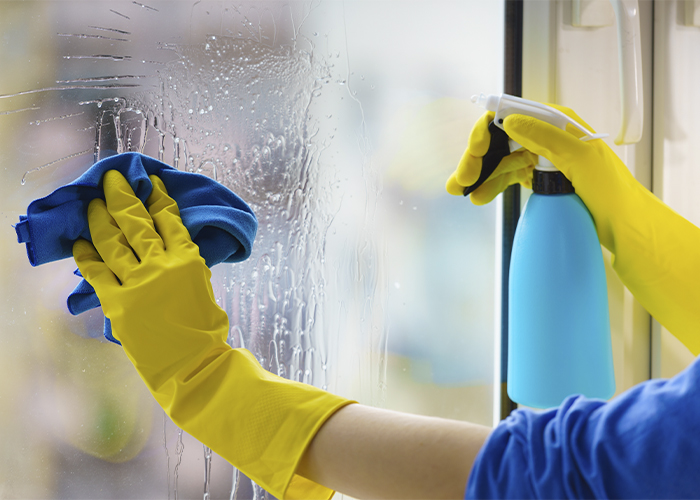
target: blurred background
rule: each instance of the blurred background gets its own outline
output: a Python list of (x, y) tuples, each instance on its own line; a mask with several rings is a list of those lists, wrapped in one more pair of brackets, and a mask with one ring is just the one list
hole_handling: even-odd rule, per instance
[(0, 498), (263, 498), (264, 493), (168, 420), (144, 387), (120, 348), (103, 340), (100, 309), (74, 317), (66, 310), (65, 299), (78, 282), (71, 259), (32, 268), (12, 228), (30, 202), (77, 178), (97, 160), (116, 151), (140, 151), (183, 170), (204, 174), (228, 186), (251, 205), (261, 222), (252, 257), (244, 263), (214, 267), (213, 283), (218, 299), (230, 316), (232, 345), (248, 347), (269, 370), (373, 405), (489, 425), (493, 424), (496, 204), (480, 207), (446, 194), (443, 185), (465, 149), (470, 128), (482, 112), (468, 101), (472, 93), (501, 93), (503, 78), (503, 2), (482, 0), (273, 2), (183, 1), (3, 1), (0, 7), (0, 212), (4, 225), (0, 245)]

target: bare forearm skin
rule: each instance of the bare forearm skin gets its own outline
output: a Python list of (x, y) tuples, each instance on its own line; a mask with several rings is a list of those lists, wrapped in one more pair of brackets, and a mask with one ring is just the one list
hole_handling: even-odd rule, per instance
[(325, 486), (360, 499), (462, 499), (473, 462), (492, 429), (488, 427), (457, 421), (400, 413), (356, 404), (352, 404), (341, 409), (326, 422), (315, 437), (300, 462), (296, 473)]

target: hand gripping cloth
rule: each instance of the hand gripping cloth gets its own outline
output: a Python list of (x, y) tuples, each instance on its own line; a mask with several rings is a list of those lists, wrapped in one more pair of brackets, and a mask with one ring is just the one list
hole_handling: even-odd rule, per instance
[(161, 179), (152, 174), (153, 189), (146, 202), (148, 210), (133, 192), (127, 180), (118, 171), (107, 171), (103, 179), (105, 199), (94, 199), (87, 209), (93, 242), (79, 238), (73, 247), (74, 258), (83, 275), (94, 287), (101, 301), (104, 313), (111, 320), (114, 336), (122, 342), (123, 350), (156, 400), (176, 425), (211, 448), (276, 498), (291, 500), (330, 499), (333, 491), (296, 473), (299, 462), (321, 426), (340, 408), (353, 402), (309, 385), (284, 379), (265, 370), (249, 350), (232, 348), (226, 343), (230, 322), (225, 311), (217, 304), (211, 281), (211, 272), (182, 222), (176, 202), (169, 196)]
[[(25, 243), (29, 260), (32, 266), (72, 257), (72, 246), (79, 237), (92, 241), (87, 219), (87, 208), (91, 200), (104, 197), (102, 175), (109, 170), (117, 170), (126, 178), (137, 197), (144, 203), (153, 189), (148, 176), (152, 174), (161, 178), (169, 194), (178, 203), (182, 220), (208, 267), (224, 262), (240, 262), (249, 257), (257, 229), (257, 220), (253, 212), (244, 201), (229, 189), (204, 175), (180, 171), (166, 164), (142, 154), (130, 152), (106, 158), (96, 163), (75, 181), (59, 188), (49, 195), (31, 202), (25, 215), (20, 216), (20, 222), (14, 226), (20, 243)], [(92, 286), (84, 278), (66, 300), (70, 312), (75, 315), (100, 306), (100, 302)], [(110, 321), (105, 317), (104, 335), (109, 341), (120, 344), (112, 335)], [(77, 269), (75, 275), (83, 277)]]

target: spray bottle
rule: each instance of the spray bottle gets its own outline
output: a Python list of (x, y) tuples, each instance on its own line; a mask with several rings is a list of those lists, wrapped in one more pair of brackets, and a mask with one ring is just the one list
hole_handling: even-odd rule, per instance
[[(566, 177), (546, 158), (539, 157), (533, 176), (533, 191), (518, 222), (513, 243), (509, 275), (508, 394), (513, 401), (530, 407), (543, 408), (558, 406), (568, 395), (581, 394), (593, 398), (609, 399), (615, 391), (606, 280), (601, 248), (592, 216)], [(492, 137), (489, 150), (483, 159), (481, 175), (476, 183), (464, 189), (465, 197), (489, 178), (503, 157), (522, 147), (507, 137), (502, 122), (509, 114), (523, 114), (537, 118), (563, 129), (569, 124), (583, 132), (582, 141), (601, 138), (608, 134), (594, 134), (560, 111), (542, 104), (505, 94), (484, 96), (472, 96), (472, 102), (496, 113), (494, 120), (488, 127)]]

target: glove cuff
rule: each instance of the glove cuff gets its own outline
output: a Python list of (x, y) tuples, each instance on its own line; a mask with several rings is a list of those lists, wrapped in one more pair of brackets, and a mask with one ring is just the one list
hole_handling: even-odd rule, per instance
[(306, 384), (286, 380), (263, 369), (248, 350), (227, 348), (208, 363), (191, 378), (172, 377), (155, 396), (175, 424), (205, 444), (278, 499), (329, 499), (335, 492), (294, 473), (307, 448), (323, 424), (339, 409), (354, 402)]

